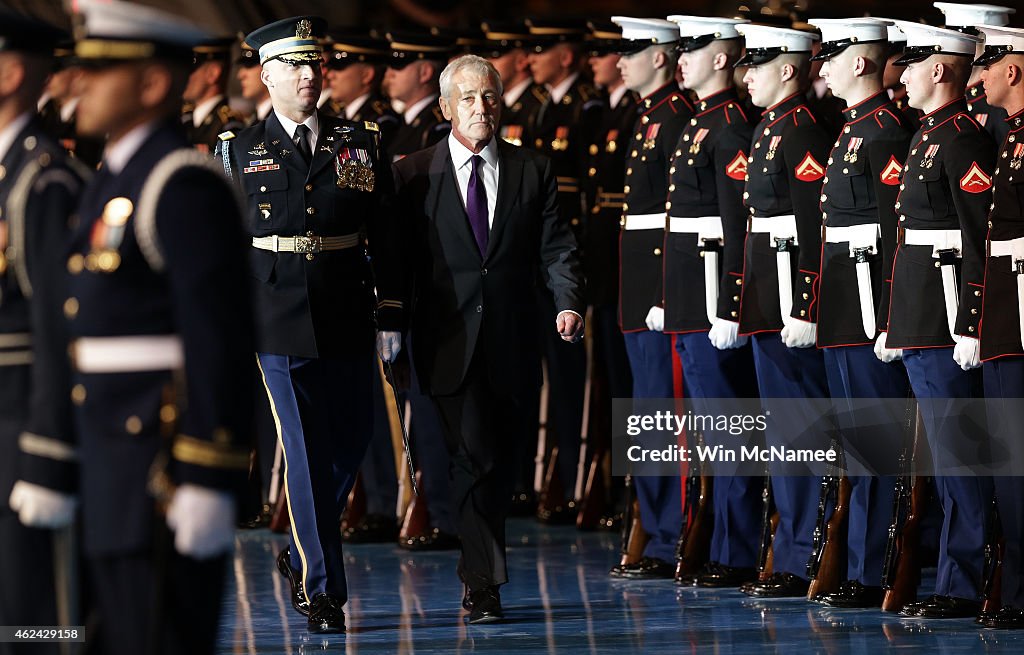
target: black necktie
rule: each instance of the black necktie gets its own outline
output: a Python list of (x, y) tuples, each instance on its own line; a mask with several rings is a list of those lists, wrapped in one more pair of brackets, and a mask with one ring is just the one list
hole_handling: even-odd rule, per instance
[(299, 124), (296, 128), (293, 137), (293, 143), (295, 144), (297, 152), (301, 155), (305, 163), (309, 165), (311, 162), (312, 155), (308, 137), (310, 130), (305, 124)]

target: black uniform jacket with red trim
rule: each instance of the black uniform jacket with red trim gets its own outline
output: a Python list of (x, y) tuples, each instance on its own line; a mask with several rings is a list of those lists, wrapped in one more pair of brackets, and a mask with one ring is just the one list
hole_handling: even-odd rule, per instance
[(899, 211), (900, 241), (894, 258), (887, 343), (890, 348), (941, 347), (954, 345), (948, 324), (941, 267), (950, 256), (937, 257), (932, 246), (907, 244), (906, 230), (959, 230), (962, 246), (956, 257), (958, 299), (954, 329), (957, 335), (978, 336), (983, 285), (985, 240), (996, 149), (990, 135), (967, 113), (965, 99), (959, 98), (923, 116), (921, 129), (915, 134), (904, 168), (901, 188), (895, 208)]

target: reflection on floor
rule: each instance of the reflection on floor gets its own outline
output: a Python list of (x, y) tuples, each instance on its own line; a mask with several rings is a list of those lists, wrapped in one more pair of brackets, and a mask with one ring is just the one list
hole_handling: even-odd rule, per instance
[[(528, 520), (514, 520), (508, 526), (510, 583), (501, 590), (507, 621), (501, 624), (467, 626), (460, 605), (462, 590), (455, 573), (457, 554), (448, 552), (414, 555), (385, 544), (346, 547), (350, 597), (346, 609), (349, 634), (325, 637), (307, 634), (304, 619), (290, 607), (286, 582), (274, 569), (274, 557), (287, 540), (264, 530), (240, 532), (226, 598), (218, 653), (228, 654), (371, 653), (425, 654), (470, 652), (536, 654), (712, 653), (716, 655), (752, 655), (793, 649), (789, 655), (808, 653), (875, 655), (889, 649), (933, 655), (960, 653), (1024, 653), (1024, 632), (999, 632), (977, 628), (970, 620), (934, 621), (912, 620), (868, 610), (833, 610), (797, 600), (768, 602), (752, 600), (736, 591), (677, 589), (671, 582), (645, 583), (612, 581), (605, 573), (618, 558), (618, 537), (607, 533), (583, 534), (572, 528), (547, 528)], [(926, 576), (922, 590), (929, 590), (934, 576)]]

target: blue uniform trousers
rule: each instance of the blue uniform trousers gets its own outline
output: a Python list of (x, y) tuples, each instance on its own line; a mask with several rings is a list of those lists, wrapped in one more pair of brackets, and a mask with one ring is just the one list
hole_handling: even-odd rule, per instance
[[(714, 526), (709, 560), (733, 567), (752, 568), (756, 566), (761, 512), (762, 479), (728, 474), (733, 463), (716, 461), (713, 488), (713, 504)], [(715, 408), (702, 403), (702, 399), (757, 398), (758, 393), (751, 347), (747, 345), (738, 349), (720, 350), (711, 345), (706, 332), (695, 332), (676, 335), (676, 349), (679, 355), (694, 411), (715, 413)], [(703, 435), (708, 446), (720, 445), (731, 447), (748, 439), (749, 435), (736, 436), (710, 431)]]
[[(824, 348), (824, 355), (829, 389), (838, 413), (838, 424), (849, 463), (855, 459), (870, 466), (877, 461), (877, 468), (892, 470), (908, 437), (904, 432), (904, 412), (896, 411), (897, 405), (887, 404), (866, 408), (859, 403), (856, 413), (843, 399), (907, 399), (909, 392), (909, 380), (902, 364), (898, 362), (883, 363), (876, 356), (872, 345)], [(895, 476), (847, 475), (851, 490), (847, 524), (847, 579), (857, 581), (867, 586), (879, 586), (892, 512)]]
[[(948, 476), (936, 475), (935, 480), (939, 501), (943, 511), (943, 522), (939, 540), (939, 558), (935, 594), (978, 600), (980, 595), (983, 566), (983, 553), (989, 520), (989, 509), (993, 492), (992, 478), (976, 476)], [(903, 360), (920, 407), (936, 471), (951, 463), (947, 454), (954, 451), (972, 437), (955, 417), (944, 418), (945, 399), (980, 397), (982, 390), (981, 370), (964, 371), (952, 360), (953, 347), (939, 348), (905, 349)]]
[[(757, 333), (751, 337), (757, 378), (764, 410), (771, 413), (767, 418), (766, 442), (769, 447), (784, 445), (796, 448), (818, 448), (828, 444), (823, 434), (813, 431), (794, 437), (792, 426), (809, 424), (813, 411), (809, 404), (801, 400), (828, 397), (824, 360), (820, 350), (813, 348), (788, 348), (783, 344), (779, 333)], [(806, 566), (810, 556), (820, 493), (820, 476), (800, 475), (786, 475), (785, 463), (773, 462), (770, 468), (773, 495), (779, 519), (772, 545), (774, 573), (783, 572), (806, 578)]]
[(299, 357), (260, 353), (258, 358), (282, 441), (285, 461), (285, 487), (291, 524), (291, 565), (301, 572), (305, 592), (308, 598), (324, 592), (333, 594), (345, 603), (347, 595), (339, 520), (373, 432), (373, 393), (374, 359), (371, 353), (343, 357), (310, 359)]
[[(651, 537), (643, 555), (671, 562), (675, 560), (676, 545), (682, 524), (681, 483), (678, 476), (638, 476), (633, 479), (644, 529)], [(672, 345), (671, 337), (659, 332), (643, 331), (625, 333), (624, 337), (633, 379), (633, 397), (639, 399), (673, 398)]]

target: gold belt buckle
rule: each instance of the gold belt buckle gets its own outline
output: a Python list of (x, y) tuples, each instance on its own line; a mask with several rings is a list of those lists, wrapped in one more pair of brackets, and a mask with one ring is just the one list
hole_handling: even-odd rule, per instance
[(316, 236), (310, 234), (306, 236), (299, 236), (295, 237), (295, 253), (313, 254), (317, 254), (321, 252), (322, 244), (322, 237)]

